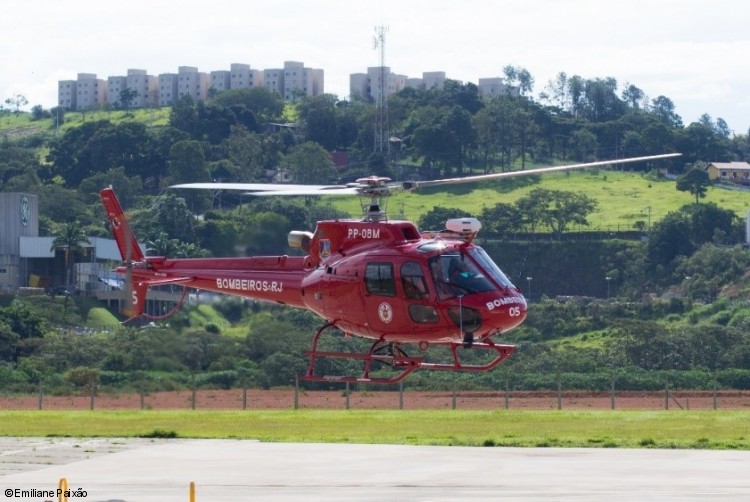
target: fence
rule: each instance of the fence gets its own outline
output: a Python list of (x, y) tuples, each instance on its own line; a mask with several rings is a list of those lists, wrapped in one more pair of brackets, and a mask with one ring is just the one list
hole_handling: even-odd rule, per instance
[(738, 390), (715, 390), (703, 391), (670, 389), (667, 385), (662, 391), (631, 391), (611, 389), (607, 391), (556, 390), (546, 391), (505, 390), (477, 391), (444, 390), (428, 391), (405, 390), (391, 391), (365, 389), (351, 390), (347, 387), (334, 391), (308, 390), (299, 386), (290, 388), (269, 390), (251, 389), (162, 391), (150, 393), (92, 393), (88, 395), (47, 396), (43, 394), (0, 396), (0, 409), (114, 410), (153, 409), (191, 409), (258, 410), (299, 408), (304, 409), (544, 409), (554, 410), (571, 409), (624, 410), (628, 409), (677, 410), (750, 409), (750, 392)]

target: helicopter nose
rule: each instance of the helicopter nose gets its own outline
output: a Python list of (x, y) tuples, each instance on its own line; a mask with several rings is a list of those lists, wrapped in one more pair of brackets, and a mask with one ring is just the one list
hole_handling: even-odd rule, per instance
[(448, 315), (455, 325), (460, 328), (463, 333), (474, 333), (482, 324), (482, 317), (479, 311), (470, 307), (451, 306), (448, 311)]

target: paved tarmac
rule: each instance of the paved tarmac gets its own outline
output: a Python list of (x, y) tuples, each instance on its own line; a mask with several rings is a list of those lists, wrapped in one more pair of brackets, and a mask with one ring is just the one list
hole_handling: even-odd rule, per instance
[(68, 499), (92, 502), (156, 502), (189, 501), (189, 482), (195, 482), (195, 501), (378, 501), (553, 500), (557, 501), (750, 500), (750, 451), (655, 450), (649, 449), (476, 448), (335, 444), (278, 444), (241, 440), (197, 440), (0, 438), (0, 488), (8, 501), (58, 501), (58, 497), (45, 497), (40, 490), (56, 490), (60, 478), (65, 476), (71, 490), (85, 489), (86, 497)]

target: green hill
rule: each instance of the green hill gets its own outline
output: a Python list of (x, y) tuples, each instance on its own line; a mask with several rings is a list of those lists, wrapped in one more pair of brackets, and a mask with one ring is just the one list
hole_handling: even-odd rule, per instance
[[(653, 179), (641, 173), (606, 170), (596, 170), (591, 172), (555, 173), (540, 177), (538, 182), (508, 191), (504, 189), (501, 182), (482, 183), (477, 186), (453, 185), (416, 192), (399, 194), (390, 201), (389, 213), (392, 217), (409, 219), (415, 221), (434, 207), (459, 208), (478, 216), (484, 207), (491, 207), (499, 203), (512, 203), (526, 195), (535, 188), (570, 191), (585, 194), (598, 202), (598, 207), (588, 218), (589, 226), (570, 230), (595, 230), (606, 231), (631, 230), (636, 221), (653, 224), (663, 218), (666, 214), (694, 201), (693, 195), (676, 190), (674, 181)], [(702, 202), (712, 202), (723, 208), (732, 210), (743, 218), (750, 209), (750, 193), (711, 187)], [(361, 214), (360, 201), (353, 198), (331, 198), (333, 206), (356, 217)]]

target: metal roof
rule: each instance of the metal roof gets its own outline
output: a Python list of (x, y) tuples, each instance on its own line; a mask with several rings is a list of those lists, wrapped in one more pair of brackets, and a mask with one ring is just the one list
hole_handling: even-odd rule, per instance
[[(20, 236), (20, 250), (19, 254), (21, 258), (52, 258), (56, 255), (52, 245), (55, 237), (28, 237)], [(94, 248), (94, 255), (97, 260), (122, 261), (116, 242), (112, 239), (108, 239), (96, 237), (89, 237), (90, 244), (83, 244), (83, 247)]]

